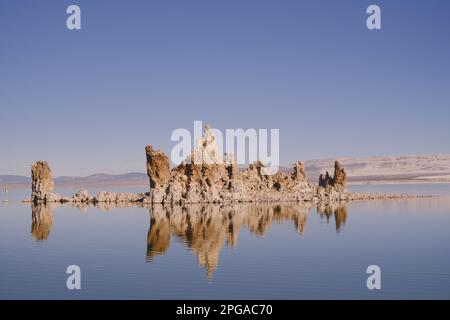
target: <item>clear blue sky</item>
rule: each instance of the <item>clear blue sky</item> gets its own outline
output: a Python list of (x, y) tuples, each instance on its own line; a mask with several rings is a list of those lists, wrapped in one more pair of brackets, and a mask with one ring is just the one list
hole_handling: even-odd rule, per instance
[[(145, 170), (144, 145), (151, 144), (169, 153), (172, 146), (170, 135), (175, 128), (192, 128), (194, 120), (202, 120), (218, 128), (280, 128), (281, 164), (308, 159), (450, 152), (450, 0), (387, 1), (341, 0), (318, 1), (282, 0), (180, 0), (138, 1), (62, 0), (46, 1), (1, 0), (0, 5), (0, 174), (29, 174), (29, 165), (36, 160), (49, 160), (55, 175), (85, 175), (97, 172), (115, 173)], [(369, 31), (366, 27), (366, 9), (369, 4), (378, 4), (382, 10), (382, 31)], [(82, 31), (66, 30), (66, 7), (70, 4), (80, 5), (82, 12)]]

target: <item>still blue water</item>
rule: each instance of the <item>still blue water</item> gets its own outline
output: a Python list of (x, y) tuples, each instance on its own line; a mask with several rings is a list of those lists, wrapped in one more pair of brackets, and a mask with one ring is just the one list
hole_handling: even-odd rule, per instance
[[(24, 298), (39, 299), (121, 298), (128, 299), (311, 299), (315, 298), (332, 299), (382, 299), (450, 298), (450, 184), (423, 184), (419, 185), (362, 185), (349, 187), (355, 192), (393, 192), (440, 195), (432, 198), (378, 201), (364, 201), (330, 207), (310, 207), (300, 204), (247, 205), (235, 206), (190, 206), (186, 208), (140, 207), (113, 208), (101, 207), (33, 207), (19, 201), (28, 195), (29, 190), (11, 190), (8, 196), (9, 203), (0, 203), (0, 299)], [(81, 290), (67, 290), (66, 285), (66, 267), (77, 264), (81, 269)], [(381, 290), (368, 290), (366, 268), (370, 265), (378, 265), (381, 269)], [(73, 190), (57, 190), (64, 194), (71, 194)], [(121, 190), (137, 192), (142, 190), (120, 188)]]

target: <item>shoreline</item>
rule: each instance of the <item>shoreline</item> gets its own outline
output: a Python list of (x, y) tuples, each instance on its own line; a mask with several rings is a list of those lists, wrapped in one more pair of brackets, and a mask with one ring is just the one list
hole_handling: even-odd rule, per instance
[[(382, 180), (352, 181), (351, 180), (347, 182), (347, 186), (374, 185), (372, 186), (381, 185), (421, 185), (442, 184), (446, 184), (450, 185), (450, 181), (437, 181), (415, 180)], [(148, 189), (148, 181), (143, 182), (141, 183), (126, 183), (126, 182), (118, 184), (105, 184), (101, 183), (97, 184), (61, 184), (55, 183), (55, 188), (62, 189), (80, 189), (93, 188), (105, 188), (109, 189), (122, 187), (127, 188), (135, 188), (142, 187)], [(10, 190), (16, 189), (29, 189), (31, 183), (29, 184), (0, 184), (0, 190), (6, 187)], [(314, 183), (314, 181), (307, 181), (311, 183)]]
[(139, 201), (121, 201), (123, 202), (112, 201), (94, 202), (96, 201), (80, 202), (71, 201), (65, 202), (46, 202), (36, 203), (25, 200), (14, 202), (13, 203), (24, 205), (29, 205), (33, 207), (50, 207), (54, 209), (61, 207), (70, 207), (79, 209), (84, 211), (90, 208), (98, 208), (104, 211), (109, 211), (113, 209), (138, 208), (154, 209), (156, 207), (169, 208), (206, 207), (220, 207), (251, 206), (269, 206), (286, 205), (314, 207), (331, 207), (343, 205), (350, 205), (353, 203), (364, 202), (402, 200), (409, 200), (429, 198), (437, 198), (442, 197), (437, 195), (416, 195), (394, 194), (352, 194), (353, 198), (332, 199), (316, 201), (311, 200), (303, 201), (288, 200), (270, 201), (223, 202), (215, 203), (206, 202), (192, 203), (155, 203)]
[(359, 193), (355, 192), (329, 193), (321, 192), (306, 194), (302, 196), (284, 197), (275, 197), (261, 198), (256, 196), (243, 199), (228, 198), (217, 201), (204, 201), (193, 202), (182, 200), (174, 202), (156, 201), (151, 197), (151, 193), (141, 193), (137, 194), (118, 192), (98, 192), (95, 196), (90, 196), (86, 190), (81, 190), (72, 197), (60, 197), (41, 200), (37, 201), (27, 198), (21, 201), (23, 203), (29, 203), (34, 205), (49, 204), (69, 205), (76, 206), (80, 205), (93, 206), (109, 205), (150, 206), (156, 205), (171, 206), (202, 205), (228, 205), (251, 204), (269, 204), (284, 203), (299, 204), (322, 205), (328, 205), (343, 202), (348, 203), (356, 201), (391, 200), (431, 198), (440, 196), (434, 195), (400, 194), (401, 193)]

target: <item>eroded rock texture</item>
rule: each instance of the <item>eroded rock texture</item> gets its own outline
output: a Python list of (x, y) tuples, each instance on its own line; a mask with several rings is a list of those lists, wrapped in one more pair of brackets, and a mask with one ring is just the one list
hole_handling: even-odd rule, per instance
[(339, 162), (335, 160), (334, 182), (334, 184), (341, 187), (345, 188), (346, 186), (347, 180), (346, 173), (343, 167), (341, 167)]
[(152, 146), (148, 145), (145, 150), (147, 158), (147, 173), (149, 177), (150, 183), (150, 188), (156, 188), (167, 183), (170, 177), (170, 165), (168, 157), (161, 151), (157, 150), (154, 150)]
[(261, 161), (256, 161), (243, 170), (238, 169), (234, 155), (225, 154), (223, 158), (218, 154), (217, 143), (211, 129), (207, 126), (203, 137), (199, 140), (191, 155), (179, 165), (171, 169), (169, 159), (162, 151), (156, 150), (150, 145), (146, 146), (147, 169), (150, 185), (150, 192), (137, 194), (108, 192), (104, 191), (92, 196), (85, 190), (81, 190), (71, 197), (63, 197), (53, 193), (53, 178), (47, 162), (37, 162), (32, 168), (32, 194), (31, 201), (35, 203), (50, 202), (72, 203), (78, 206), (85, 207), (91, 204), (103, 204), (108, 207), (112, 204), (129, 203), (152, 204), (179, 204), (257, 202), (310, 202), (315, 204), (335, 201), (410, 198), (419, 196), (395, 194), (360, 194), (348, 193), (345, 188), (347, 180), (346, 173), (337, 160), (335, 164), (333, 177), (328, 172), (319, 176), (319, 186), (307, 182), (304, 166), (300, 161), (296, 161), (290, 173), (278, 172), (272, 175)]
[(36, 203), (49, 201), (51, 200), (54, 184), (51, 169), (46, 161), (38, 161), (33, 165), (31, 169), (32, 187), (31, 201)]
[(210, 128), (206, 126), (204, 135), (198, 142), (191, 155), (180, 165), (170, 170), (168, 158), (160, 151), (155, 151), (151, 145), (146, 147), (148, 173), (150, 181), (150, 194), (142, 201), (153, 203), (213, 203), (236, 202), (265, 202), (288, 201), (313, 201), (320, 202), (322, 198), (333, 199), (339, 199), (344, 195), (346, 178), (344, 169), (336, 161), (335, 170), (335, 176), (331, 177), (327, 172), (326, 177), (321, 177), (320, 187), (326, 187), (327, 191), (319, 190), (320, 188), (307, 182), (304, 166), (300, 161), (296, 162), (290, 173), (286, 174), (281, 172), (270, 174), (269, 170), (260, 160), (250, 164), (247, 169), (240, 171), (233, 155), (227, 154), (223, 158), (219, 155), (215, 138), (212, 133)]
[(293, 179), (297, 180), (298, 181), (303, 181), (306, 179), (306, 175), (304, 166), (302, 162), (301, 161), (297, 161), (295, 164), (294, 169), (292, 175)]
[(319, 178), (319, 186), (323, 188), (333, 187), (338, 189), (340, 190), (344, 190), (347, 182), (346, 173), (343, 167), (341, 167), (339, 162), (335, 160), (334, 172), (334, 176), (332, 177), (329, 175), (328, 170), (325, 175), (321, 174)]

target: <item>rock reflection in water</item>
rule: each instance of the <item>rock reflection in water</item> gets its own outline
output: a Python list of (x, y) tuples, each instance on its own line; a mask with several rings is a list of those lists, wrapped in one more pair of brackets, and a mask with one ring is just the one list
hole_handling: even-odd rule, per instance
[(58, 205), (52, 204), (48, 204), (40, 203), (42, 204), (37, 204), (31, 203), (32, 216), (31, 233), (32, 237), (38, 241), (43, 241), (47, 240), (50, 234), (53, 223), (53, 211)]
[(334, 216), (336, 228), (336, 232), (340, 232), (341, 228), (345, 225), (347, 218), (347, 208), (346, 204), (340, 203), (332, 203), (334, 204), (321, 205), (317, 207), (317, 211), (320, 215), (320, 216), (325, 218), (329, 224), (329, 222), (331, 217)]
[[(304, 234), (306, 226), (308, 213), (313, 206), (309, 203), (301, 203), (289, 204), (239, 204), (223, 206), (202, 204), (184, 206), (172, 206), (154, 205), (150, 207), (142, 206), (149, 209), (150, 215), (150, 225), (147, 235), (147, 261), (151, 262), (156, 255), (163, 255), (168, 251), (172, 235), (182, 240), (190, 250), (196, 254), (199, 266), (204, 267), (210, 279), (218, 265), (220, 252), (225, 245), (233, 248), (237, 245), (239, 229), (244, 227), (256, 236), (264, 236), (273, 224), (288, 222), (292, 223), (299, 235)], [(31, 234), (37, 241), (44, 241), (48, 239), (53, 223), (53, 211), (60, 204), (37, 204), (31, 203), (32, 217)], [(317, 212), (329, 222), (334, 217), (336, 225), (336, 231), (339, 232), (347, 220), (347, 208), (345, 203), (329, 203), (329, 204), (317, 206)], [(122, 209), (136, 205), (109, 203), (103, 203), (94, 207), (106, 212), (115, 209)], [(75, 205), (81, 212), (85, 212), (94, 205)]]
[[(207, 205), (191, 205), (184, 207), (169, 207), (155, 204), (150, 211), (151, 220), (147, 238), (147, 260), (152, 261), (156, 255), (164, 255), (170, 246), (171, 236), (175, 236), (185, 242), (188, 248), (192, 250), (197, 256), (199, 266), (205, 268), (209, 279), (217, 268), (221, 249), (226, 245), (233, 247), (237, 245), (239, 229), (243, 227), (259, 237), (266, 234), (273, 223), (282, 223), (286, 221), (292, 222), (298, 234), (304, 234), (308, 215), (311, 208), (311, 204), (306, 204), (258, 205), (233, 205), (229, 206)], [(320, 214), (335, 213), (337, 232), (345, 221), (347, 213), (345, 205), (323, 205), (317, 209)]]

